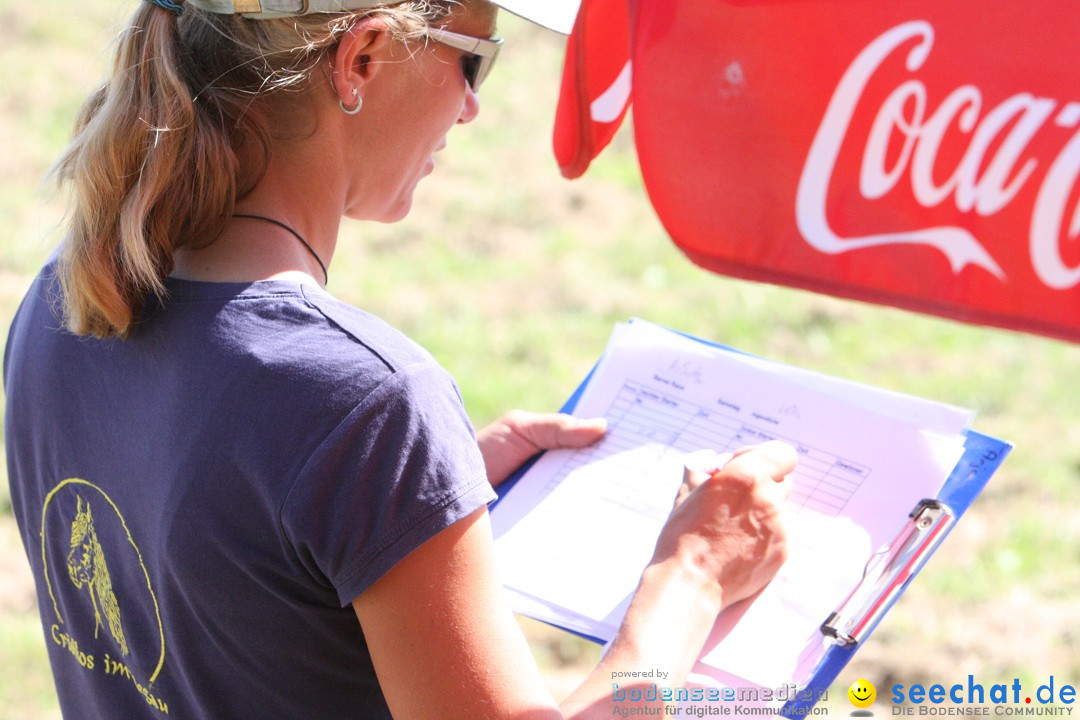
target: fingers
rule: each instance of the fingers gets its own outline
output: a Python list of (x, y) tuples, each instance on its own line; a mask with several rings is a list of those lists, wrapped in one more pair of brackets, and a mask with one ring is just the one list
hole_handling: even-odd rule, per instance
[(683, 485), (691, 490), (702, 484), (726, 466), (733, 457), (733, 453), (718, 453), (712, 450), (706, 449), (693, 452), (686, 456), (684, 463)]
[(708, 449), (693, 452), (685, 457), (683, 478), (672, 507), (677, 507), (699, 486), (712, 478), (727, 477), (740, 477), (757, 487), (757, 492), (776, 504), (782, 504), (792, 493), (792, 482), (787, 476), (794, 468), (797, 461), (797, 452), (789, 445), (779, 441), (770, 441), (762, 444), (742, 447), (732, 453), (719, 453)]
[(722, 469), (733, 457), (733, 453), (718, 453), (712, 450), (706, 449), (689, 453), (684, 460), (684, 469), (682, 481), (674, 499), (673, 508), (679, 505), (698, 487), (707, 481)]
[(723, 469), (741, 475), (758, 478), (769, 478), (778, 484), (783, 485), (787, 477), (794, 469), (798, 460), (797, 451), (790, 445), (781, 441), (773, 440), (758, 445), (741, 448), (734, 453), (732, 458)]
[(713, 476), (719, 478), (722, 474), (742, 478), (746, 481), (753, 483), (754, 491), (763, 498), (778, 506), (783, 504), (791, 495), (793, 488), (793, 483), (789, 476), (797, 464), (798, 455), (795, 449), (788, 444), (780, 441), (770, 441), (758, 445), (741, 448), (733, 453), (731, 460)]

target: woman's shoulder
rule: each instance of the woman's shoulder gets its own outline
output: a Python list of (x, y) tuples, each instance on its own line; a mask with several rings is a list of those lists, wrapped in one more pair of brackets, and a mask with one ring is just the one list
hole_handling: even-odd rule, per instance
[(303, 285), (299, 288), (312, 309), (339, 335), (336, 342), (358, 346), (362, 351), (379, 357), (390, 367), (397, 369), (418, 364), (438, 365), (428, 351), (401, 331), (377, 315), (342, 301), (319, 288)]
[(379, 316), (338, 299), (318, 286), (302, 283), (268, 281), (254, 284), (229, 301), (229, 306), (214, 323), (217, 332), (226, 334), (224, 356), (235, 357), (246, 369), (244, 374), (275, 394), (288, 393), (279, 399), (295, 409), (306, 408), (316, 413), (345, 412), (348, 408), (392, 406), (403, 413), (402, 402), (417, 410), (434, 405), (461, 404), (461, 395), (452, 377), (426, 349)]
[(174, 385), (201, 389), (199, 393), (233, 398), (238, 404), (255, 408), (282, 408), (301, 415), (321, 419), (347, 413), (363, 402), (402, 391), (419, 402), (432, 395), (460, 397), (452, 378), (424, 348), (374, 314), (341, 301), (314, 284), (282, 280), (235, 283), (202, 282), (172, 279), (167, 280), (167, 298), (148, 308), (127, 339), (96, 340), (63, 332), (61, 319), (54, 313), (58, 291), (50, 262), (31, 290), (12, 328), (13, 341), (8, 344), (9, 361), (13, 346), (36, 367), (96, 367), (129, 390), (134, 379), (145, 380), (152, 389)]
[(378, 316), (342, 301), (317, 286), (291, 281), (268, 280), (251, 283), (200, 283), (185, 281), (169, 281), (169, 298), (156, 318), (150, 320), (146, 329), (171, 334), (180, 325), (191, 324), (197, 333), (201, 327), (209, 334), (209, 345), (270, 366), (289, 364), (300, 366), (310, 372), (329, 375), (328, 380), (342, 380), (341, 374), (350, 375), (355, 368), (379, 368), (389, 375), (414, 366), (438, 365), (424, 348)]

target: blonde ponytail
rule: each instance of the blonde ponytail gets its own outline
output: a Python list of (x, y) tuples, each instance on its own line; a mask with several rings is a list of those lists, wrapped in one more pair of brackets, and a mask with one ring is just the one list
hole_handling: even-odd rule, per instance
[(173, 251), (193, 240), (212, 241), (234, 209), (236, 200), (262, 175), (269, 154), (269, 134), (261, 113), (265, 97), (276, 92), (306, 92), (326, 51), (359, 18), (374, 12), (386, 15), (392, 31), (403, 37), (420, 35), (431, 21), (446, 14), (452, 2), (416, 1), (370, 11), (258, 21), (204, 12), (187, 5), (180, 15), (142, 1), (129, 26), (121, 35), (111, 79), (88, 99), (77, 118), (73, 140), (54, 168), (54, 175), (72, 188), (69, 226), (62, 247), (59, 266), (66, 326), (75, 334), (128, 337), (150, 297), (165, 298), (164, 280), (173, 269)]

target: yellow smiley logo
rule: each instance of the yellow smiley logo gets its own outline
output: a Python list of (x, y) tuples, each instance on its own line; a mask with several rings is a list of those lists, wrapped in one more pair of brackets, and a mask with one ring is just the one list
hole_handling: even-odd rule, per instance
[(859, 679), (849, 687), (848, 692), (849, 699), (853, 706), (860, 708), (866, 708), (870, 706), (876, 698), (876, 689), (874, 685), (865, 679)]

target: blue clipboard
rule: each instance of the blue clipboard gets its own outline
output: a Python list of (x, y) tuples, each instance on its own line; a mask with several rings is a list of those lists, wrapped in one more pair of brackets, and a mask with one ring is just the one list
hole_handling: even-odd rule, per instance
[[(928, 498), (914, 508), (908, 518), (898, 518), (899, 534), (877, 570), (869, 573), (851, 595), (858, 599), (851, 608), (842, 607), (829, 618), (823, 618), (822, 633), (835, 638), (836, 644), (827, 651), (795, 698), (786, 703), (778, 714), (788, 717), (805, 717), (873, 631), (932, 556), (995, 473), (1013, 447), (1011, 443), (969, 429), (964, 432), (966, 450), (944, 484), (937, 498)], [(496, 489), (497, 498), (490, 507), (495, 506), (540, 457), (542, 453), (533, 457)], [(595, 372), (595, 365), (562, 406), (559, 412), (572, 413)], [(680, 335), (711, 346), (746, 355), (740, 350), (673, 330)], [(561, 629), (600, 644), (605, 643), (602, 639), (555, 625)], [(848, 627), (858, 628), (853, 638), (841, 630)]]

